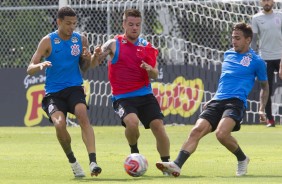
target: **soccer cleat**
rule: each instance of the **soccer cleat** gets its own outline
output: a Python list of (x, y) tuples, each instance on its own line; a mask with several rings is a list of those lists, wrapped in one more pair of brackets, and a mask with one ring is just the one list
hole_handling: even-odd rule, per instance
[(173, 162), (157, 162), (156, 165), (156, 167), (164, 173), (168, 174), (169, 175), (173, 175), (174, 177), (178, 177), (180, 175), (181, 169)]
[(248, 163), (249, 165), (250, 160), (247, 156), (246, 159), (242, 161), (238, 161), (238, 165), (236, 173), (237, 176), (241, 176), (246, 175), (247, 171)]
[(85, 177), (85, 174), (82, 168), (78, 162), (76, 161), (75, 163), (71, 163), (71, 167), (75, 177)]
[(275, 121), (273, 120), (268, 120), (267, 123), (266, 127), (275, 127)]
[(95, 176), (93, 175), (97, 176), (101, 173), (102, 169), (94, 162), (91, 162), (90, 164), (90, 168), (91, 176)]

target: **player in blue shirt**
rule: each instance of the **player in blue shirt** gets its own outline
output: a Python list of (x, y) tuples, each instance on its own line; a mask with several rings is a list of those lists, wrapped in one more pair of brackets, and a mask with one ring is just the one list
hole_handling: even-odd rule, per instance
[[(74, 32), (77, 24), (77, 17), (75, 11), (69, 7), (63, 7), (58, 10), (57, 18), (58, 30), (49, 34), (42, 38), (35, 52), (27, 69), (27, 72), (30, 76), (39, 71), (44, 69), (46, 74), (45, 91), (45, 96), (42, 102), (42, 106), (56, 130), (57, 138), (63, 149), (69, 161), (75, 177), (83, 177), (85, 176), (84, 172), (74, 155), (71, 146), (71, 137), (67, 130), (66, 116), (68, 112), (75, 114), (81, 129), (83, 141), (87, 149), (89, 155), (91, 176), (95, 175), (96, 176), (101, 173), (101, 169), (96, 162), (96, 153), (94, 132), (89, 120), (87, 113), (87, 108), (84, 90), (82, 86), (83, 80), (80, 70), (86, 71), (93, 62), (94, 55), (91, 56), (90, 52), (88, 50), (88, 42), (86, 37), (78, 33)], [(45, 61), (41, 62), (42, 58), (45, 58)]]
[(176, 177), (180, 175), (181, 168), (185, 162), (196, 149), (201, 138), (202, 138), (209, 133), (214, 131), (219, 142), (224, 146), (237, 157), (238, 164), (236, 175), (241, 176), (247, 174), (247, 167), (250, 160), (244, 153), (239, 146), (235, 138), (231, 134), (232, 131), (238, 131), (246, 109), (247, 103), (247, 97), (253, 87), (256, 77), (261, 84), (259, 115), (260, 113), (260, 119), (265, 120), (265, 114), (264, 112), (269, 92), (269, 88), (267, 79), (266, 66), (265, 62), (249, 47), (252, 39), (252, 30), (250, 26), (244, 23), (239, 23), (234, 25), (232, 33), (232, 42), (233, 48), (224, 53), (224, 60), (222, 66), (222, 72), (219, 81), (218, 88), (214, 97), (210, 101), (205, 104), (204, 109), (187, 139), (182, 146), (177, 158), (172, 162), (162, 162), (156, 163), (157, 168), (163, 171), (167, 172)]

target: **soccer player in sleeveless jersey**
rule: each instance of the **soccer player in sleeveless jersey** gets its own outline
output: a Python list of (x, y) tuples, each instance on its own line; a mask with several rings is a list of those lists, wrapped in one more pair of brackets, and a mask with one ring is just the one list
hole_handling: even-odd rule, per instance
[(163, 124), (163, 115), (157, 100), (153, 94), (150, 79), (156, 79), (158, 76), (158, 70), (156, 60), (158, 52), (149, 42), (139, 37), (141, 29), (141, 24), (142, 20), (140, 11), (135, 9), (129, 9), (124, 11), (123, 20), (124, 35), (118, 35), (113, 39), (108, 40), (105, 44), (95, 49), (94, 56), (95, 58), (92, 67), (96, 66), (101, 62), (109, 55), (111, 59), (108, 63), (108, 75), (111, 85), (113, 105), (115, 112), (120, 116), (122, 125), (125, 127), (125, 134), (132, 153), (140, 153), (137, 145), (139, 136), (139, 121), (144, 125), (145, 129), (151, 129), (156, 139), (157, 149), (163, 162), (169, 161), (170, 155), (169, 156), (170, 143)]
[(267, 100), (269, 89), (266, 71), (266, 64), (249, 46), (252, 39), (252, 31), (251, 27), (244, 23), (239, 23), (234, 25), (232, 33), (232, 42), (233, 48), (224, 53), (224, 60), (222, 64), (222, 70), (217, 91), (213, 98), (204, 105), (204, 110), (200, 115), (194, 127), (191, 131), (187, 139), (182, 146), (177, 158), (172, 162), (162, 162), (156, 163), (157, 168), (161, 170), (169, 173), (176, 177), (180, 175), (181, 168), (192, 153), (195, 152), (201, 138), (214, 131), (219, 142), (237, 157), (238, 164), (236, 172), (237, 177), (247, 174), (247, 167), (250, 160), (243, 152), (235, 138), (231, 134), (232, 131), (239, 131), (241, 124), (247, 105), (247, 97), (253, 87), (256, 77), (259, 81), (261, 86), (259, 115), (261, 119), (265, 119), (264, 111)]
[[(263, 9), (252, 17), (252, 29), (254, 34), (251, 46), (255, 51), (259, 50), (260, 57), (266, 61), (267, 65), (267, 73), (269, 85), (269, 94), (268, 101), (266, 107), (267, 123), (266, 127), (275, 127), (275, 122), (272, 113), (272, 102), (271, 97), (273, 94), (273, 87), (274, 71), (279, 72), (279, 67), (280, 61), (282, 54), (282, 11), (273, 11), (274, 1), (272, 0), (260, 0), (261, 5)], [(259, 36), (259, 47), (257, 47), (257, 39)]]
[[(81, 71), (86, 71), (89, 67), (93, 58), (88, 50), (88, 42), (86, 37), (74, 31), (77, 24), (77, 17), (75, 11), (69, 7), (63, 7), (58, 10), (57, 17), (58, 30), (43, 37), (38, 45), (36, 52), (35, 52), (27, 69), (27, 73), (31, 75), (41, 70), (45, 70), (46, 75), (45, 92), (45, 96), (42, 102), (42, 107), (55, 127), (58, 140), (69, 161), (75, 177), (84, 177), (85, 175), (83, 170), (74, 155), (71, 145), (71, 137), (67, 130), (66, 116), (68, 112), (75, 114), (81, 129), (83, 141), (89, 154), (91, 176), (100, 174), (101, 169), (96, 162), (96, 153), (94, 132), (89, 120), (87, 113), (87, 106), (86, 104), (84, 90), (82, 86), (83, 81)], [(41, 62), (42, 58), (45, 58), (45, 61)]]

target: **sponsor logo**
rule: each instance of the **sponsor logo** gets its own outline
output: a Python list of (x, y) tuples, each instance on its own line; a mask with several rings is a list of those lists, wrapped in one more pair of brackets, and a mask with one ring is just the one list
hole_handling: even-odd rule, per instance
[(55, 37), (54, 42), (56, 44), (58, 44), (62, 41), (60, 39), (56, 38)]
[(124, 110), (120, 105), (119, 108), (117, 112), (117, 114), (120, 116), (118, 117), (122, 117), (124, 114)]
[(173, 83), (165, 84), (158, 82), (153, 82), (152, 84), (153, 92), (157, 99), (159, 103), (164, 116), (166, 116), (170, 114), (175, 115), (179, 115), (186, 118), (191, 116), (197, 111), (201, 104), (203, 98), (204, 90), (204, 85), (201, 79), (197, 78), (193, 80), (186, 80), (184, 77), (180, 76), (173, 81)]
[(72, 43), (77, 43), (78, 42), (78, 38), (76, 37), (72, 37), (71, 39)]
[(48, 112), (51, 113), (54, 109), (54, 105), (52, 104), (51, 103), (48, 107)]
[(27, 88), (31, 85), (32, 85), (40, 83), (44, 83), (46, 80), (46, 76), (42, 75), (37, 76), (39, 77), (27, 75), (24, 80), (23, 82), (25, 87), (26, 88)]
[(55, 50), (55, 53), (58, 53), (62, 51), (62, 49), (58, 50)]

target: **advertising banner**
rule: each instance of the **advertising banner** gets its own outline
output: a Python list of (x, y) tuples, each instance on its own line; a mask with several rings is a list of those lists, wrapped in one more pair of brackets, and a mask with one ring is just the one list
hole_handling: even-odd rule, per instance
[[(158, 100), (165, 118), (164, 120), (166, 124), (194, 124), (198, 117), (202, 109), (203, 104), (207, 101), (211, 99), (216, 90), (218, 82), (220, 70), (220, 65), (216, 68), (209, 69), (201, 66), (179, 65), (159, 66), (159, 74), (158, 79), (152, 82), (153, 93)], [(44, 72), (31, 76), (26, 74), (26, 69), (17, 68), (15, 69), (0, 69), (0, 77), (2, 82), (1, 95), (0, 126), (47, 126), (52, 125), (49, 121), (47, 116), (41, 107), (41, 102), (45, 94), (44, 88), (45, 78)], [(84, 87), (86, 95), (86, 100), (89, 107), (89, 116), (92, 125), (120, 125), (120, 119), (113, 111), (111, 99), (111, 91), (107, 75), (107, 66), (101, 66), (97, 68), (89, 70), (84, 76)], [(256, 123), (258, 116), (254, 113), (257, 111), (256, 106), (250, 104), (249, 111), (252, 113), (246, 114), (245, 120), (247, 119), (246, 123)], [(259, 85), (256, 83), (248, 99), (258, 102), (259, 98)], [(76, 123), (76, 117), (69, 113), (67, 118), (70, 123)], [(275, 90), (276, 95), (282, 90)], [(280, 82), (275, 85), (279, 87)], [(279, 99), (275, 98), (278, 104)], [(281, 109), (273, 109), (277, 111)]]

